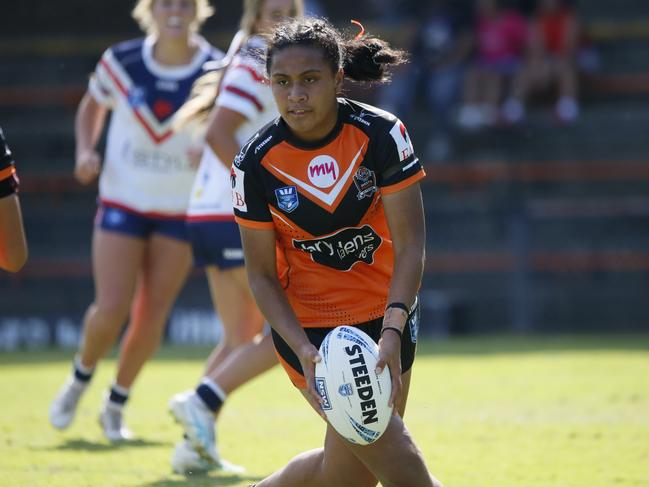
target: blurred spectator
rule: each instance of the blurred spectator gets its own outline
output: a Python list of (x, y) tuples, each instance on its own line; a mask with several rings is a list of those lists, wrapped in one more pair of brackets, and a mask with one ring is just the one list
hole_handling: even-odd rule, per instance
[(393, 82), (383, 87), (380, 103), (387, 111), (408, 114), (421, 98), (427, 111), (427, 120), (433, 129), (426, 150), (428, 159), (441, 160), (446, 158), (453, 152), (450, 141), (451, 113), (457, 99), (457, 94), (465, 62), (471, 51), (470, 13), (459, 7), (457, 2), (446, 0), (431, 0), (418, 15), (418, 22), (410, 50), (412, 57), (411, 62), (396, 73)]
[(529, 47), (525, 63), (515, 84), (514, 93), (504, 106), (503, 114), (508, 122), (515, 123), (522, 121), (525, 115), (525, 103), (531, 94), (556, 85), (558, 89), (558, 99), (555, 106), (555, 115), (561, 123), (574, 123), (579, 116), (577, 76), (578, 72), (577, 59), (580, 35), (580, 23), (575, 9), (562, 0), (540, 0), (535, 14), (530, 23)]
[(525, 19), (517, 11), (505, 8), (500, 0), (478, 0), (476, 10), (475, 37), (475, 61), (473, 66), (468, 72), (465, 80), (464, 103), (459, 112), (458, 122), (462, 128), (471, 129), (492, 125), (499, 121), (499, 108), (506, 85), (519, 72), (527, 37), (527, 27)]

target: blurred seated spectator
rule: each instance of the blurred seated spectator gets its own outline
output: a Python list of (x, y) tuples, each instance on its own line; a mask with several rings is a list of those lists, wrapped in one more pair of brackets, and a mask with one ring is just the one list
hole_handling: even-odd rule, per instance
[(529, 47), (524, 65), (515, 83), (513, 96), (505, 103), (503, 114), (506, 120), (511, 123), (521, 122), (525, 115), (525, 104), (531, 94), (556, 86), (558, 90), (558, 97), (555, 107), (555, 115), (561, 123), (574, 123), (579, 117), (578, 94), (578, 57), (580, 34), (580, 23), (575, 9), (562, 0), (540, 0), (536, 11), (530, 23)]
[(458, 114), (458, 124), (465, 129), (476, 129), (499, 122), (499, 107), (507, 84), (516, 76), (519, 71), (527, 41), (527, 24), (522, 15), (515, 10), (504, 7), (501, 0), (478, 0), (476, 8), (475, 36), (475, 57), (473, 65), (467, 72), (464, 89), (464, 103)]
[(414, 31), (414, 37), (410, 42), (411, 61), (396, 72), (392, 84), (384, 85), (380, 95), (379, 104), (388, 111), (401, 113), (405, 117), (415, 108), (424, 108), (431, 131), (426, 153), (428, 159), (441, 160), (448, 158), (452, 151), (450, 140), (451, 117), (457, 98), (457, 94), (465, 64), (471, 50), (470, 13), (460, 7), (461, 2), (446, 0), (430, 0), (425, 7), (421, 8), (416, 18), (418, 24)]

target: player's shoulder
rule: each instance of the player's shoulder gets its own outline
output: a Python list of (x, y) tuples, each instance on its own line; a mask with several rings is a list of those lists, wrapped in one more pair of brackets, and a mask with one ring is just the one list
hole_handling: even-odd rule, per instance
[(399, 119), (391, 113), (374, 106), (345, 98), (340, 98), (339, 103), (346, 119), (345, 122), (359, 128), (371, 138), (384, 136), (390, 133), (395, 124), (400, 123)]
[(275, 119), (268, 123), (254, 134), (243, 146), (239, 153), (234, 160), (234, 165), (243, 168), (248, 168), (259, 163), (270, 150), (284, 140), (285, 136), (284, 132), (281, 127), (281, 117)]
[(110, 46), (106, 52), (110, 52), (113, 56), (119, 59), (130, 55), (134, 53), (141, 52), (145, 40), (144, 36), (139, 38), (131, 39), (119, 42)]
[(253, 81), (260, 83), (266, 83), (265, 67), (263, 62), (266, 43), (256, 36), (249, 39), (239, 52), (234, 57), (228, 71), (229, 75), (238, 77), (243, 76), (248, 76)]

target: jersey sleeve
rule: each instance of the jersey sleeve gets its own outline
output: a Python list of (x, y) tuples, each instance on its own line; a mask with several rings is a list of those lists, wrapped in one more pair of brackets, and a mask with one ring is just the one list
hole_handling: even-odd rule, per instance
[(235, 219), (238, 224), (245, 227), (257, 229), (273, 229), (274, 227), (261, 176), (261, 164), (253, 152), (247, 150), (257, 138), (253, 138), (244, 147), (240, 153), (235, 159), (231, 171), (232, 197)]
[(18, 188), (18, 179), (16, 174), (14, 162), (12, 154), (6, 142), (1, 127), (0, 130), (0, 198), (8, 196), (16, 192)]
[(116, 91), (118, 88), (116, 85), (116, 79), (113, 72), (116, 64), (111, 49), (105, 51), (90, 78), (88, 89), (89, 92), (98, 103), (108, 108), (113, 108), (116, 100)]
[(423, 178), (425, 173), (421, 164), (415, 153), (410, 137), (405, 126), (400, 120), (396, 119), (388, 134), (377, 141), (378, 151), (377, 183), (383, 194), (387, 194), (399, 191)]
[(239, 113), (249, 120), (254, 120), (264, 111), (268, 108), (265, 104), (268, 97), (262, 96), (264, 90), (268, 90), (268, 85), (265, 77), (249, 64), (237, 63), (228, 69), (225, 73), (220, 93), (215, 105), (224, 107)]

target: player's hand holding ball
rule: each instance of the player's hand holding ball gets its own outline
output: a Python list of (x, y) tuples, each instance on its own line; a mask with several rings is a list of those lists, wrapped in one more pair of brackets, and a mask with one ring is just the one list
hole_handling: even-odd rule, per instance
[(86, 185), (94, 181), (100, 173), (101, 165), (101, 158), (98, 152), (94, 150), (86, 150), (81, 152), (77, 155), (74, 173), (75, 178), (82, 184)]
[(321, 398), (315, 387), (315, 364), (321, 362), (322, 359), (317, 348), (309, 342), (307, 342), (297, 350), (297, 355), (299, 359), (307, 385), (307, 389), (303, 391), (305, 396), (313, 408), (319, 413), (322, 418), (326, 420), (326, 417), (321, 407)]
[(381, 335), (379, 342), (379, 359), (377, 363), (377, 373), (380, 373), (387, 364), (391, 375), (392, 389), (388, 405), (397, 410), (401, 400), (402, 385), (401, 376), (401, 346), (402, 332), (409, 314), (401, 308), (388, 307), (385, 313)]

